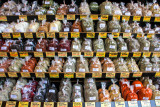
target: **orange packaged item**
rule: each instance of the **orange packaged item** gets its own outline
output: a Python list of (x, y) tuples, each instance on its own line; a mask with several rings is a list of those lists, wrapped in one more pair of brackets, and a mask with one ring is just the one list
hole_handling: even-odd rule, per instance
[(51, 72), (57, 72), (55, 73), (59, 72), (58, 73), (62, 71), (60, 70), (59, 66), (56, 65), (54, 60), (53, 62), (52, 60), (52, 64), (48, 71)]
[(90, 65), (90, 72), (102, 72), (101, 64), (98, 58), (97, 57), (93, 57), (95, 58), (92, 58)]
[(146, 86), (148, 87), (145, 87), (141, 88), (139, 92), (138, 93), (138, 100), (151, 100), (152, 95), (152, 91), (149, 87), (149, 85)]
[(76, 20), (73, 24), (71, 28), (71, 32), (82, 32), (82, 30), (81, 23), (79, 19), (76, 19)]
[(130, 87), (130, 91), (127, 96), (126, 99), (126, 101), (137, 101), (138, 100), (138, 96), (134, 91), (134, 86), (132, 84)]
[(104, 63), (103, 66), (103, 72), (115, 72), (115, 67), (112, 61), (110, 60), (112, 59), (106, 58)]
[(46, 22), (46, 20), (43, 20), (41, 25), (39, 26), (38, 31), (39, 32), (43, 32), (44, 33), (48, 32), (49, 28), (48, 30), (49, 26), (49, 22)]
[(141, 83), (139, 80), (136, 80), (131, 84), (134, 85), (134, 89), (136, 93), (143, 87), (142, 81)]
[(65, 3), (65, 2), (64, 0), (64, 4), (61, 4), (57, 11), (57, 14), (60, 15), (67, 15), (68, 11), (68, 7)]
[(23, 62), (24, 64), (21, 69), (21, 72), (33, 72), (37, 62), (35, 58), (32, 58), (29, 56), (25, 58), (27, 60)]
[[(127, 82), (128, 82), (128, 79), (120, 79), (119, 84), (121, 88), (122, 84)], [(123, 82), (123, 83), (122, 83), (122, 82)]]
[(130, 85), (129, 80), (128, 83), (127, 81), (125, 85), (124, 83), (121, 87), (121, 92), (123, 96), (124, 92), (124, 91), (127, 87), (128, 89)]

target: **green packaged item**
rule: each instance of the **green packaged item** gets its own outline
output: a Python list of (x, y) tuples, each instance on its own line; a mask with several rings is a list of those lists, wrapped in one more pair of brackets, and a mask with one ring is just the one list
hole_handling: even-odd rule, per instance
[(127, 21), (123, 20), (123, 22), (121, 24), (121, 32), (131, 33), (132, 32), (132, 28), (130, 26)]
[(99, 8), (99, 6), (97, 2), (91, 2), (90, 5), (90, 10), (93, 12), (98, 12)]
[(99, 20), (97, 24), (97, 32), (107, 32), (107, 26), (105, 21), (102, 21), (99, 17)]
[(128, 48), (130, 52), (138, 52), (140, 49), (140, 45), (138, 41), (139, 40), (137, 40), (133, 38), (132, 39), (132, 35), (129, 39), (127, 39)]
[(116, 52), (117, 50), (117, 44), (115, 40), (113, 39), (113, 35), (109, 35), (109, 39), (108, 37), (105, 41), (105, 47), (107, 52)]
[(95, 40), (94, 41), (93, 43), (94, 51), (98, 52), (96, 51), (105, 51), (104, 48), (104, 43), (102, 38), (101, 40), (99, 35), (99, 38)]
[(114, 19), (115, 20), (110, 21), (108, 24), (108, 31), (111, 32), (121, 32), (121, 27), (119, 23), (119, 21), (118, 21)]
[(43, 7), (48, 7), (52, 6), (53, 2), (53, 0), (43, 0), (42, 5), (43, 3)]
[(145, 37), (142, 37), (138, 39), (140, 44), (140, 51), (144, 52), (148, 52), (150, 48), (150, 43), (147, 39), (146, 35)]
[(122, 37), (120, 37), (122, 36), (118, 37), (117, 42), (118, 51), (123, 52), (129, 51), (128, 50), (127, 45)]
[(153, 38), (149, 39), (150, 43), (150, 51), (160, 52), (160, 44), (157, 37), (154, 36)]
[(94, 27), (93, 20), (91, 18), (87, 17), (88, 18), (83, 18), (82, 21), (82, 26), (83, 32), (94, 32)]
[(100, 14), (107, 15), (112, 15), (112, 3), (110, 1), (106, 0), (105, 2), (101, 3), (99, 7), (100, 9)]

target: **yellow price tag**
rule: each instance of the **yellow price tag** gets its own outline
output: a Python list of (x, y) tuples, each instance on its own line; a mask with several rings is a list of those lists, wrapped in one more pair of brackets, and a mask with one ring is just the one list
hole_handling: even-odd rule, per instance
[(44, 107), (54, 107), (54, 102), (44, 102)]
[(0, 57), (8, 57), (7, 52), (0, 52)]
[(21, 72), (21, 76), (26, 78), (30, 78), (31, 76), (29, 72)]
[(72, 57), (80, 57), (81, 53), (82, 52), (72, 52)]
[(38, 15), (38, 20), (46, 20), (46, 15)]
[(106, 78), (115, 78), (115, 73), (106, 73)]
[(107, 38), (107, 33), (101, 32), (99, 34), (100, 38)]
[(159, 107), (160, 105), (160, 100), (155, 100), (156, 107)]
[(137, 34), (137, 38), (140, 38), (144, 36), (141, 34)]
[(19, 18), (19, 20), (22, 20), (27, 21), (27, 15), (20, 15)]
[(59, 73), (49, 73), (51, 79), (52, 78), (59, 78)]
[(120, 77), (123, 78), (129, 78), (129, 74), (131, 73), (121, 73)]
[(115, 107), (125, 107), (125, 102), (115, 102)]
[(143, 21), (144, 22), (150, 22), (151, 16), (144, 16)]
[(11, 37), (10, 33), (2, 33), (2, 37), (5, 38), (11, 38)]
[(47, 38), (55, 38), (55, 33), (53, 32), (47, 32)]
[(155, 56), (160, 57), (160, 53), (158, 52), (153, 52), (152, 58), (153, 57)]
[(133, 77), (141, 77), (142, 76), (142, 72), (134, 72), (133, 75)]
[(90, 15), (91, 19), (94, 20), (98, 20), (98, 15)]
[(80, 20), (82, 20), (82, 19), (87, 17), (87, 15), (80, 15)]
[(130, 20), (130, 16), (122, 16), (122, 21), (125, 20), (125, 21), (129, 21)]
[(111, 102), (107, 101), (109, 102), (101, 102), (101, 107), (111, 107)]
[(28, 107), (29, 103), (30, 102), (19, 102), (19, 103), (18, 107)]
[(84, 52), (84, 57), (93, 57), (93, 52)]
[(0, 77), (6, 77), (6, 76), (4, 72), (0, 72)]
[(113, 15), (113, 21), (115, 19), (116, 20), (120, 20), (120, 15)]
[(16, 102), (14, 101), (8, 101), (7, 100), (6, 105), (5, 107), (16, 107)]
[(133, 57), (140, 57), (141, 56), (141, 52), (134, 52), (133, 55)]
[(114, 34), (114, 38), (118, 38), (120, 34), (121, 33), (112, 33), (113, 36)]
[(129, 56), (129, 52), (121, 52), (120, 57), (128, 57)]
[(75, 20), (75, 15), (67, 15), (67, 20)]
[(18, 57), (18, 53), (16, 52), (10, 52), (10, 57)]
[(145, 56), (146, 57), (150, 57), (151, 53), (152, 52), (143, 52), (143, 58)]
[(128, 106), (131, 107), (138, 107), (138, 105), (137, 101), (128, 101)]
[(21, 38), (21, 34), (19, 33), (13, 33), (13, 38)]
[(76, 73), (76, 78), (85, 78), (85, 73)]
[(133, 16), (133, 21), (140, 21), (141, 20), (141, 16)]
[(151, 38), (156, 34), (147, 34), (147, 38)]
[(160, 77), (160, 72), (156, 72), (155, 77)]
[(82, 102), (73, 102), (73, 107), (82, 107)]
[(101, 15), (101, 20), (108, 21), (108, 15)]
[(7, 16), (0, 16), (0, 21), (7, 21)]
[(87, 33), (87, 38), (95, 38), (95, 33), (91, 32), (93, 33)]
[(36, 37), (38, 38), (42, 38), (40, 37), (45, 38), (45, 33), (37, 32), (36, 33)]
[(85, 107), (95, 107), (95, 102), (85, 102)]
[(24, 33), (24, 37), (27, 38), (33, 38), (33, 33), (26, 32), (28, 33)]
[(41, 107), (41, 102), (31, 102), (31, 107)]
[(131, 35), (131, 33), (123, 33), (123, 38), (129, 38)]
[(43, 57), (43, 52), (34, 52), (34, 57)]
[(80, 33), (78, 32), (71, 32), (71, 38), (80, 38)]
[(117, 57), (118, 56), (118, 52), (110, 52), (109, 55), (109, 57)]
[(96, 52), (96, 57), (105, 57), (105, 52)]
[(43, 72), (37, 72), (35, 73), (36, 77), (37, 78), (45, 78), (45, 73)]
[(151, 107), (150, 100), (142, 100), (141, 102), (141, 106), (144, 107)]
[(70, 72), (64, 74), (64, 78), (74, 78), (74, 73), (68, 73)]
[(57, 105), (57, 107), (68, 107), (68, 103), (66, 102), (58, 102)]
[(20, 57), (24, 57), (28, 56), (28, 52), (19, 52), (20, 56)]
[(55, 56), (55, 52), (46, 52), (46, 57), (54, 57)]
[(67, 57), (67, 52), (58, 52), (58, 57)]
[(0, 107), (2, 107), (2, 101), (0, 101)]
[(160, 17), (155, 17), (154, 23), (155, 22), (160, 22)]
[(101, 78), (102, 77), (102, 73), (92, 73), (92, 78)]
[(56, 15), (56, 19), (59, 20), (64, 20), (64, 15)]
[(59, 35), (60, 38), (66, 38), (67, 37), (68, 39), (68, 32), (60, 32)]

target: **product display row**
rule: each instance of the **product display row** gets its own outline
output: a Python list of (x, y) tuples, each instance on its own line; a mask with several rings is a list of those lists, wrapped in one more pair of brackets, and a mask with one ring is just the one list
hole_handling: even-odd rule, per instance
[(154, 25), (154, 26), (152, 29), (150, 23), (146, 23), (146, 26), (144, 27), (140, 26), (136, 21), (132, 23), (128, 23), (128, 22), (124, 20), (124, 21), (120, 23), (120, 22), (115, 19), (106, 23), (107, 22), (100, 19), (99, 20), (97, 23), (94, 23), (92, 19), (88, 17), (85, 18), (83, 18), (81, 22), (79, 19), (77, 19), (73, 22), (75, 23), (70, 22), (65, 19), (64, 18), (63, 22), (55, 20), (52, 22), (47, 22), (44, 20), (43, 19), (42, 23), (39, 23), (34, 20), (33, 20), (29, 23), (30, 22), (19, 21), (18, 19), (17, 23), (14, 22), (10, 23), (4, 22), (6, 23), (0, 23), (0, 33), (9, 33), (18, 32), (22, 33), (27, 32), (39, 32), (43, 33), (50, 32), (116, 32), (133, 33), (141, 33), (139, 34), (147, 33), (151, 34), (160, 33), (160, 29), (159, 25)]
[(20, 78), (16, 81), (17, 80), (9, 78), (3, 79), (1, 79), (0, 98), (1, 101), (7, 101), (11, 100), (13, 101), (42, 102), (100, 102), (109, 102), (114, 101), (118, 102), (123, 101), (128, 101), (149, 100), (160, 100), (159, 81), (159, 79), (154, 81), (153, 80), (146, 77), (139, 80), (130, 81), (126, 79), (120, 79), (118, 84), (116, 79), (111, 79), (111, 81), (98, 82), (97, 83), (95, 79), (89, 78), (84, 79), (84, 83), (83, 80), (79, 83), (78, 79), (76, 83), (71, 83), (71, 79), (62, 79), (60, 83), (56, 83), (56, 86), (53, 81), (52, 83), (46, 78), (39, 81), (34, 80), (28, 80)]
[(157, 0), (155, 0), (151, 3), (149, 3), (145, 4), (141, 2), (135, 3), (132, 0), (131, 3), (130, 3), (125, 4), (124, 2), (119, 3), (113, 2), (111, 2), (107, 0), (99, 4), (96, 2), (87, 3), (86, 0), (81, 2), (80, 6), (78, 6), (76, 5), (76, 1), (72, 0), (70, 1), (73, 3), (69, 4), (65, 4), (65, 0), (63, 4), (59, 4), (55, 2), (52, 1), (54, 0), (45, 1), (45, 0), (42, 2), (42, 6), (38, 5), (37, 2), (38, 1), (33, 1), (32, 4), (28, 4), (28, 2), (27, 0), (23, 0), (22, 3), (18, 3), (17, 5), (14, 1), (9, 1), (4, 3), (0, 9), (0, 15), (41, 15), (46, 14), (51, 15), (60, 14), (58, 15), (75, 14), (81, 14), (88, 15), (92, 13), (93, 14), (115, 15), (121, 15), (132, 16), (130, 15), (137, 16), (154, 16), (159, 17), (160, 15), (160, 8), (158, 2), (157, 4)]
[(100, 59), (96, 57), (94, 57), (90, 59), (85, 58), (82, 56), (79, 58), (73, 58), (69, 57), (65, 60), (62, 58), (55, 57), (53, 60), (51, 60), (47, 58), (40, 58), (40, 59), (37, 64), (37, 60), (35, 58), (27, 57), (24, 59), (19, 58), (11, 59), (3, 58), (1, 61), (0, 68), (0, 72), (46, 72), (61, 73), (59, 72), (70, 73), (78, 72), (85, 73), (90, 72), (94, 73), (109, 72), (159, 72), (160, 70), (159, 62), (159, 58), (155, 57), (151, 59), (145, 57), (138, 60), (133, 58), (126, 58), (125, 60), (122, 58), (115, 58), (112, 60), (109, 58), (104, 58)]

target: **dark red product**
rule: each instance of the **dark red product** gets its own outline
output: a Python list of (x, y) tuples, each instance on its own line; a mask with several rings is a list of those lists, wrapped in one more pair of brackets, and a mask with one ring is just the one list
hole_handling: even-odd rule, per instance
[(59, 51), (64, 51), (64, 52), (72, 50), (70, 49), (71, 45), (71, 41), (65, 38), (66, 39), (62, 39), (59, 44)]
[(48, 49), (46, 50), (51, 51), (58, 51), (58, 43), (59, 43), (57, 39), (53, 39), (49, 42)]
[(9, 52), (10, 50), (10, 46), (12, 45), (12, 41), (9, 40), (7, 41), (1, 46), (0, 51), (5, 52)]
[(41, 52), (46, 51), (46, 49), (48, 46), (48, 41), (44, 39), (40, 39), (37, 44), (36, 47), (36, 51)]

